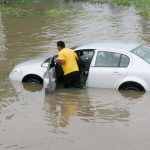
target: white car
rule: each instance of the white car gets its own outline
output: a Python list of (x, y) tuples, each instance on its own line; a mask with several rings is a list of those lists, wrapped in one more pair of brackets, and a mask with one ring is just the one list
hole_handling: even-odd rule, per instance
[(37, 58), (29, 60), (28, 60), (15, 66), (9, 75), (9, 79), (11, 80), (25, 82), (39, 83), (43, 84), (43, 76), (47, 69), (48, 64), (49, 60), (48, 56), (45, 56)]
[[(82, 84), (83, 84), (87, 87), (108, 88), (112, 88), (120, 90), (127, 90), (146, 91), (150, 91), (150, 49), (145, 46), (140, 44), (118, 43), (96, 43), (94, 44), (90, 44), (79, 46), (74, 49), (80, 58), (79, 67), (80, 67), (81, 77)], [(57, 84), (61, 82), (63, 73), (62, 74), (61, 67), (57, 64), (54, 68), (52, 64), (51, 66), (52, 60), (51, 58), (49, 62), (45, 57), (43, 60), (37, 60), (28, 61), (15, 67), (13, 71), (10, 74), (10, 79), (22, 81), (35, 82), (35, 80), (41, 81), (39, 83), (44, 83), (44, 87), (51, 90), (55, 90), (56, 84), (56, 78), (57, 80)], [(41, 68), (42, 61), (46, 60)], [(49, 66), (47, 70), (46, 69), (47, 65)]]

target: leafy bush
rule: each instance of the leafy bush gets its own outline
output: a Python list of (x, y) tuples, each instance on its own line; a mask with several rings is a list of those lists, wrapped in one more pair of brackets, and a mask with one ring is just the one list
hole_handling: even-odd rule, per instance
[(67, 16), (71, 16), (81, 14), (81, 12), (76, 10), (71, 10), (67, 9), (69, 10), (65, 9), (48, 9), (50, 10), (45, 10), (45, 15), (50, 17), (54, 17)]
[(6, 14), (9, 15), (17, 17), (28, 15), (32, 13), (32, 10), (25, 10), (17, 8), (7, 7), (2, 7), (0, 10)]

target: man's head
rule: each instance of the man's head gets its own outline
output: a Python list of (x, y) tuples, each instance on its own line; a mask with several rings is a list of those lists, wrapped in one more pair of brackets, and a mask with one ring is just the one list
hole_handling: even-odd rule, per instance
[(65, 49), (65, 43), (62, 41), (58, 41), (57, 43), (57, 47), (59, 51), (63, 49), (64, 47)]

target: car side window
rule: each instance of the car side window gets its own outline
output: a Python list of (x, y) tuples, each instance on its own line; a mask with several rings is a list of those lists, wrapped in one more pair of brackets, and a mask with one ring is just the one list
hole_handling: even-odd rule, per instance
[(118, 53), (114, 52), (101, 51), (99, 52), (98, 52), (95, 63), (96, 68), (97, 67), (128, 67), (128, 66), (130, 62), (130, 61), (129, 57), (123, 54)]
[(128, 67), (130, 60), (128, 56), (122, 54), (119, 67)]
[[(93, 57), (94, 53), (94, 49), (83, 49), (81, 50), (77, 50), (76, 52), (80, 59), (82, 63), (83, 65), (84, 63), (85, 68), (84, 66), (84, 70), (87, 70), (88, 71)], [(81, 66), (81, 64), (77, 64), (80, 66)]]
[(81, 56), (79, 57), (84, 60), (87, 59), (92, 59), (94, 52), (94, 50), (79, 50), (75, 52), (79, 55), (77, 56)]
[(99, 51), (96, 58), (95, 65), (97, 67), (118, 67), (119, 65), (121, 54), (117, 53), (104, 51), (100, 51), (100, 53)]

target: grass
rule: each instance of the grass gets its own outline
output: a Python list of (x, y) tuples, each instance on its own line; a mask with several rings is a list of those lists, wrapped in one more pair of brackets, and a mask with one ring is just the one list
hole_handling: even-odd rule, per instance
[(45, 0), (15, 0), (16, 3), (36, 3), (44, 1)]
[(18, 8), (6, 7), (2, 7), (0, 8), (1, 12), (2, 12), (7, 15), (16, 17), (20, 17), (32, 14), (32, 10), (26, 10)]
[[(134, 6), (138, 13), (140, 15), (144, 17), (150, 17), (150, 0), (75, 0), (78, 1), (87, 2), (87, 1), (91, 3), (93, 2), (96, 3), (110, 3), (114, 5), (121, 6), (127, 6), (127, 7), (132, 5), (133, 6)], [(45, 15), (49, 17), (56, 17), (73, 16), (82, 15), (82, 11), (78, 10), (70, 9), (47, 9), (49, 10), (44, 10), (44, 15)], [(0, 10), (7, 15), (19, 17), (23, 16), (32, 15), (36, 10), (29, 10), (20, 8), (16, 8), (4, 6), (5, 7), (1, 7)], [(32, 3), (45, 1), (47, 0), (16, 0), (17, 3), (27, 3), (32, 2)]]
[[(130, 5), (134, 6), (138, 13), (140, 15), (144, 17), (150, 17), (150, 0), (89, 0), (87, 1), (92, 2), (105, 3), (103, 2), (108, 3), (113, 5), (122, 6), (132, 6)], [(78, 0), (81, 1), (85, 2), (85, 0)]]
[(135, 7), (137, 11), (141, 16), (146, 17), (150, 17), (150, 0), (136, 0), (134, 4)]
[(118, 5), (125, 6), (129, 6), (133, 5), (137, 11), (138, 13), (139, 14), (144, 17), (150, 17), (150, 0), (108, 0), (112, 3)]
[(72, 16), (76, 16), (81, 14), (82, 12), (77, 10), (71, 9), (48, 9), (50, 10), (45, 10), (44, 14), (49, 17), (59, 17)]
[[(65, 17), (81, 15), (82, 11), (77, 10), (73, 9), (47, 9), (49, 10), (44, 10), (43, 13), (41, 11), (41, 14), (45, 14), (43, 15), (49, 17), (53, 18), (51, 17), (55, 18), (54, 17), (56, 18), (61, 17)], [(5, 14), (9, 16), (20, 17), (24, 16), (33, 15), (33, 14), (38, 12), (38, 10), (30, 10), (18, 8), (8, 7), (0, 7), (0, 11), (4, 14)]]
[(131, 0), (111, 0), (111, 3), (118, 5), (128, 6), (131, 5)]

